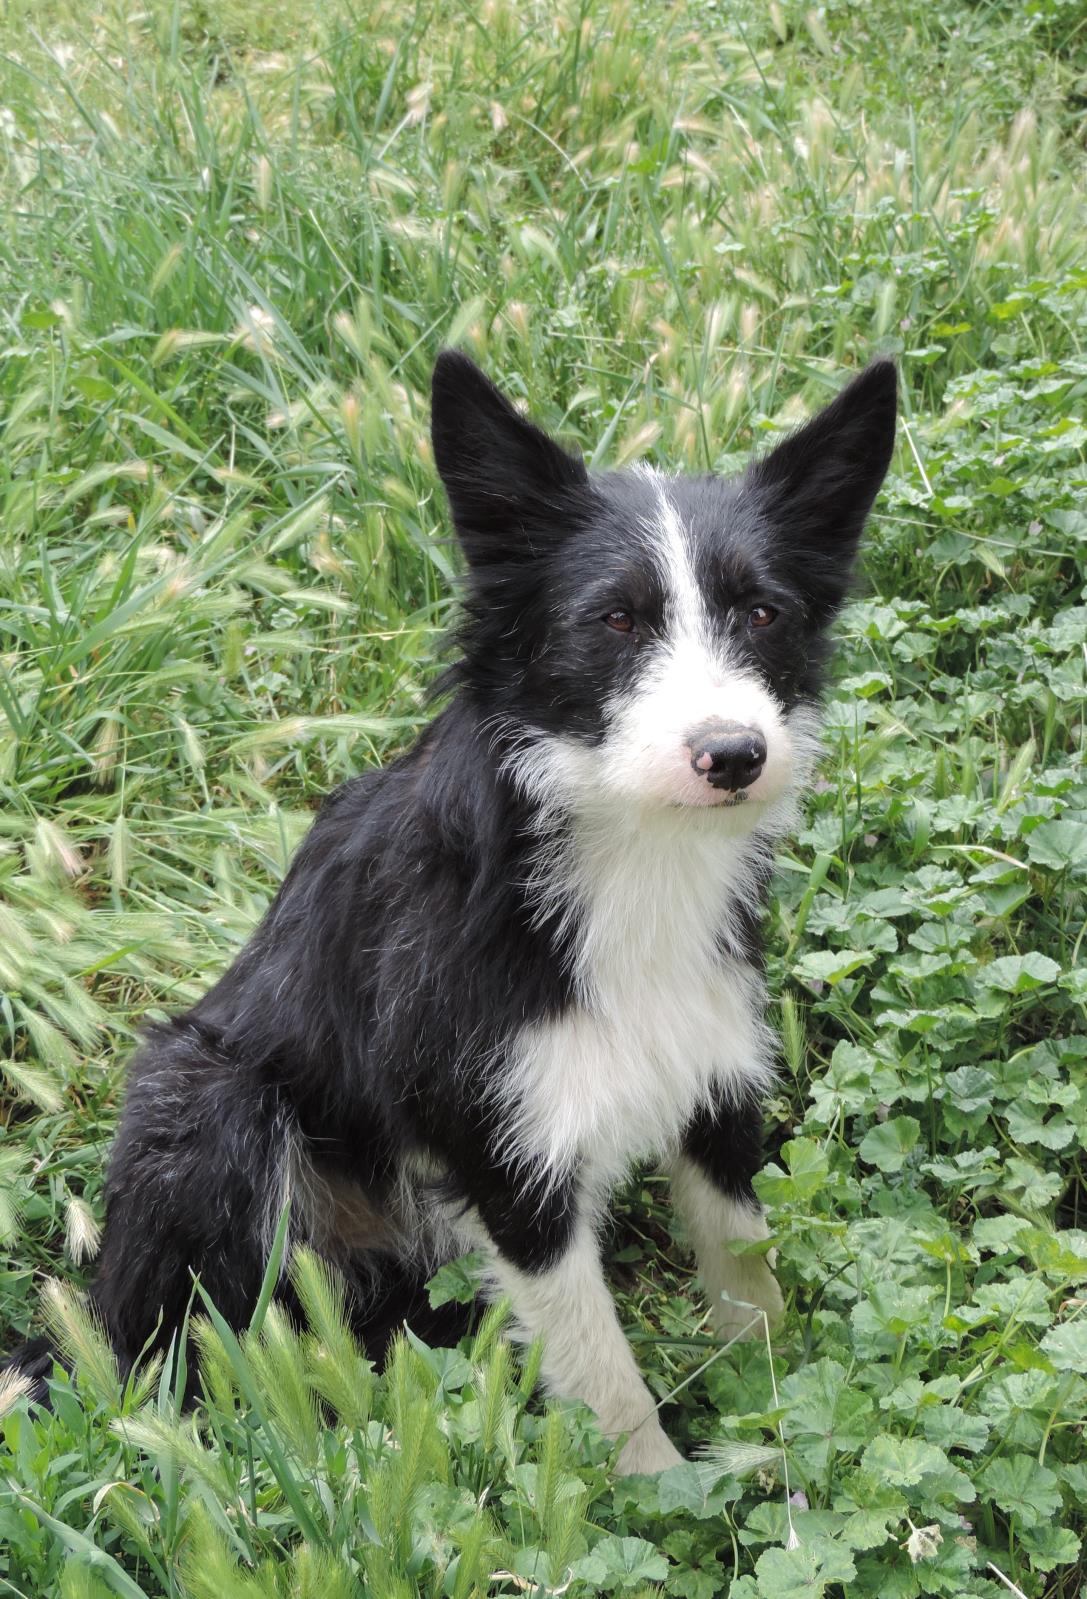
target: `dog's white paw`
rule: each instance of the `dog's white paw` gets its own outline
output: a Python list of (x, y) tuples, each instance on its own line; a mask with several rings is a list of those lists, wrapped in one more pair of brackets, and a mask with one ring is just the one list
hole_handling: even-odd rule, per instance
[(618, 1475), (655, 1474), (683, 1462), (683, 1457), (663, 1432), (658, 1422), (651, 1420), (644, 1423), (633, 1432), (621, 1450), (617, 1462), (616, 1471)]
[(717, 1335), (723, 1339), (763, 1337), (764, 1323), (759, 1311), (764, 1312), (772, 1329), (784, 1314), (784, 1302), (779, 1285), (766, 1258), (757, 1256), (737, 1256), (732, 1263), (727, 1291), (730, 1298), (721, 1298), (711, 1306), (711, 1322)]

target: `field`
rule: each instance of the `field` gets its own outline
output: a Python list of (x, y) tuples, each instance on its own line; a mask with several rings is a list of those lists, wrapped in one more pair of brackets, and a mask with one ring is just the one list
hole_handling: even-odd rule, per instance
[[(46, 1416), (6, 1381), (0, 1397), (0, 1593), (32, 1599), (266, 1599), (664, 1592), (679, 1599), (1087, 1594), (1087, 966), (1084, 962), (1087, 390), (1087, 11), (1082, 0), (741, 0), (381, 1), (157, 0), (8, 0), (0, 13), (0, 792), (0, 1343), (8, 1346), (45, 1314), (77, 1368)], [(769, 966), (784, 1049), (760, 1190), (772, 1217), (789, 1314), (774, 1336), (723, 1349), (712, 1341), (662, 1187), (648, 1171), (619, 1200), (609, 1252), (624, 1321), (686, 1463), (657, 1479), (614, 1481), (587, 1413), (547, 1407), (493, 1312), (458, 1352), (406, 1342), (379, 1378), (343, 1329), (335, 1287), (306, 1258), (295, 1264), (314, 1330), (299, 1337), (271, 1307), (239, 1341), (206, 1317), (197, 1332), (208, 1398), (187, 1418), (154, 1367), (124, 1389), (77, 1292), (96, 1247), (105, 1159), (137, 1026), (193, 999), (241, 946), (326, 791), (411, 739), (440, 659), (457, 563), (426, 441), (428, 366), (442, 343), (458, 343), (592, 459), (731, 471), (823, 401), (874, 352), (901, 362), (900, 446), (869, 534), (859, 595), (843, 617), (822, 774), (802, 833), (782, 852)], [(465, 1272), (447, 1269), (434, 1293), (464, 1294)]]

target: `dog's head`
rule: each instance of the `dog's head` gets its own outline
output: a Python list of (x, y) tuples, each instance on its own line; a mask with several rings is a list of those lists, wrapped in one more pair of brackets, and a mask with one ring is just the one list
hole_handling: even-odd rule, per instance
[(745, 828), (796, 784), (818, 694), (829, 625), (847, 592), (860, 534), (890, 461), (895, 434), (896, 376), (891, 362), (877, 361), (859, 374), (826, 409), (733, 481), (710, 476), (667, 476), (645, 468), (593, 474), (514, 408), (466, 356), (445, 350), (433, 370), (433, 450), (469, 567), (459, 680), (484, 711), (517, 737), (511, 770), (543, 796), (579, 810), (625, 802), (640, 808), (743, 807)]

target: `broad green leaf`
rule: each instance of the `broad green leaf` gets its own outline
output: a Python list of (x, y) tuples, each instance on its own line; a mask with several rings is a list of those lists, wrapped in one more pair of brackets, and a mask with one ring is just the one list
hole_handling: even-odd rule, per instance
[(898, 1344), (898, 1340), (930, 1323), (936, 1310), (936, 1301), (933, 1289), (894, 1282), (883, 1282), (876, 1286), (852, 1308), (851, 1319), (860, 1347), (871, 1354)]
[(1087, 967), (1077, 966), (1064, 973), (1058, 981), (1058, 986), (1069, 994), (1076, 1003), (1082, 1004), (1087, 1003)]
[(761, 1198), (768, 1204), (804, 1203), (809, 1200), (825, 1185), (829, 1172), (828, 1158), (821, 1146), (814, 1139), (792, 1139), (784, 1145), (781, 1152), (788, 1169), (788, 1175), (775, 1165), (767, 1166), (756, 1180), (756, 1186)]
[(1058, 1370), (1087, 1374), (1087, 1319), (1082, 1316), (1077, 1320), (1072, 1320), (1052, 1328), (1041, 1340), (1041, 1348)]
[(873, 1402), (869, 1396), (847, 1382), (845, 1368), (832, 1359), (823, 1358), (789, 1374), (780, 1384), (781, 1396), (788, 1408), (783, 1424), (793, 1450), (800, 1448), (810, 1469), (824, 1469), (830, 1453), (851, 1453), (859, 1449), (872, 1431)]
[(833, 986), (860, 968), (871, 963), (875, 956), (869, 951), (848, 949), (836, 951), (823, 950), (807, 953), (797, 962), (794, 969), (797, 976), (806, 981), (827, 983)]
[(1028, 856), (1033, 863), (1059, 871), (1068, 870), (1078, 871), (1087, 868), (1087, 824), (1064, 818), (1042, 823), (1029, 834), (1027, 841)]
[(1021, 1524), (1017, 1529), (1017, 1536), (1028, 1552), (1032, 1570), (1046, 1573), (1061, 1565), (1067, 1565), (1077, 1560), (1082, 1548), (1080, 1537), (1071, 1528), (1044, 1522)]
[(472, 1304), (479, 1292), (481, 1274), (486, 1266), (481, 1254), (468, 1254), (446, 1263), (430, 1278), (426, 1288), (431, 1308), (436, 1309), (448, 1303)]
[(1060, 975), (1061, 967), (1054, 959), (1035, 951), (1022, 955), (1001, 957), (980, 968), (977, 981), (988, 987), (997, 988), (1009, 993), (1020, 994), (1054, 981)]
[(897, 1437), (883, 1432), (874, 1438), (864, 1451), (862, 1458), (862, 1469), (874, 1479), (902, 1487), (918, 1486), (925, 1476), (939, 1475), (946, 1471), (949, 1463), (946, 1454), (940, 1448), (916, 1438)]
[(858, 1152), (863, 1160), (887, 1173), (895, 1173), (901, 1170), (911, 1150), (916, 1146), (920, 1133), (920, 1125), (916, 1119), (910, 1116), (899, 1116), (873, 1126), (861, 1141)]
[(1027, 1454), (1000, 1455), (988, 1463), (979, 1476), (979, 1486), (984, 1496), (993, 1500), (1005, 1512), (1029, 1523), (1033, 1520), (1048, 1522), (1060, 1513), (1061, 1501), (1058, 1480), (1053, 1471)]
[(603, 1591), (624, 1590), (643, 1583), (662, 1582), (668, 1574), (669, 1564), (665, 1556), (649, 1542), (637, 1537), (622, 1537), (609, 1534), (599, 1540), (588, 1554), (574, 1563), (572, 1570), (575, 1576)]
[(849, 1550), (831, 1539), (820, 1537), (793, 1549), (769, 1549), (759, 1557), (755, 1569), (760, 1599), (819, 1599), (831, 1584), (850, 1584), (856, 1575), (856, 1568)]

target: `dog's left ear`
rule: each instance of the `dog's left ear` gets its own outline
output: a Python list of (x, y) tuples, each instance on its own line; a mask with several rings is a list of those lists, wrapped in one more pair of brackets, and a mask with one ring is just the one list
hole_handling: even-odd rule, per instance
[(852, 563), (863, 527), (888, 468), (894, 447), (897, 405), (896, 369), (890, 360), (879, 360), (866, 367), (824, 410), (747, 471), (746, 486), (755, 494), (760, 511), (806, 581), (817, 614), (832, 611), (845, 597)]
[(587, 481), (587, 469), (539, 428), (521, 416), (471, 360), (459, 352), (448, 348), (439, 354), (433, 371), (431, 431), (435, 460), (448, 497), (456, 529), (470, 564), (485, 564), (531, 555), (541, 536), (562, 527), (565, 497)]

